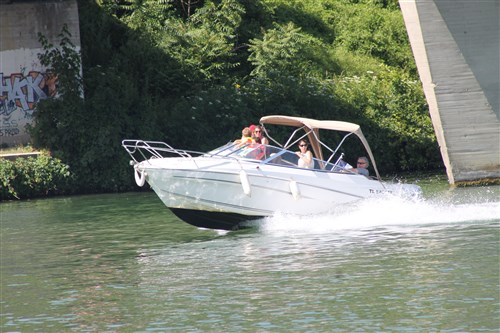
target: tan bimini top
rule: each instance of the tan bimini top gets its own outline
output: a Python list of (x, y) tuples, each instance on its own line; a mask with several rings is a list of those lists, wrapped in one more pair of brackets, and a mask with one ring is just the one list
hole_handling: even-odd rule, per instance
[(319, 129), (327, 130), (347, 132), (355, 134), (359, 138), (366, 150), (370, 158), (374, 170), (378, 179), (380, 179), (380, 177), (373, 154), (367, 141), (361, 130), (360, 126), (356, 124), (348, 122), (329, 120), (318, 120), (306, 118), (278, 115), (272, 115), (270, 116), (265, 116), (260, 119), (260, 124), (266, 124), (290, 126), (299, 128), (304, 126), (314, 133), (309, 133), (308, 138), (315, 155), (319, 158), (323, 160), (323, 155), (319, 141)]

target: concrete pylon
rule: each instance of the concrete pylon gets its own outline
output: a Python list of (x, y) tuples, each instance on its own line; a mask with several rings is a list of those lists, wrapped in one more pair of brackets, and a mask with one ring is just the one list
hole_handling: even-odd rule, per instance
[(61, 40), (59, 35), (65, 23), (71, 35), (71, 41), (75, 46), (76, 51), (80, 51), (80, 37), (78, 8), (76, 0), (51, 0), (41, 1), (37, 0), (13, 1), (0, 0), (0, 146), (12, 146), (30, 143), (30, 138), (25, 127), (33, 122), (33, 115), (40, 100), (56, 95), (57, 91), (57, 79), (51, 75), (47, 75), (46, 70), (40, 63), (38, 56), (43, 50), (38, 38), (38, 33), (42, 33), (52, 45), (58, 47)]
[(496, 0), (473, 1), (469, 0), (399, 0), (416, 63), (428, 104), (433, 124), (450, 184), (500, 182), (500, 102), (499, 98), (500, 83), (500, 28), (500, 1)]

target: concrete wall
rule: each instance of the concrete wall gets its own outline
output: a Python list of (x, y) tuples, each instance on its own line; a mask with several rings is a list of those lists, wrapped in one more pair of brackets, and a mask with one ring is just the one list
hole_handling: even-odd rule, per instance
[(450, 183), (457, 183), (488, 179), (500, 179), (500, 104), (499, 100), (500, 62), (500, 33), (499, 29), (500, 11), (500, 0), (453, 0), (399, 0), (418, 69), (428, 103), (433, 123)]
[(59, 46), (60, 39), (58, 37), (65, 23), (72, 35), (72, 42), (79, 52), (80, 46), (80, 38), (78, 8), (76, 0), (50, 1), (8, 1), (0, 0), (0, 144), (12, 146), (29, 142), (29, 137), (25, 130), (25, 126), (30, 123), (38, 101), (56, 93), (57, 87), (57, 82), (49, 77), (39, 62), (37, 54), (43, 52), (38, 41), (38, 32), (44, 34), (54, 46)]

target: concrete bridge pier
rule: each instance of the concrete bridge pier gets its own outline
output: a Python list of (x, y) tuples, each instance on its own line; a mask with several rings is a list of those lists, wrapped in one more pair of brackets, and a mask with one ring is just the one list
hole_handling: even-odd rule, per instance
[(500, 102), (499, 98), (500, 64), (500, 1), (496, 0), (473, 1), (469, 0), (399, 0), (416, 63), (423, 86), (433, 124), (450, 184), (500, 182)]
[(25, 127), (33, 122), (33, 115), (40, 100), (56, 95), (57, 84), (51, 75), (47, 74), (46, 69), (39, 61), (38, 54), (44, 52), (38, 39), (38, 33), (42, 33), (50, 43), (58, 47), (61, 40), (59, 35), (65, 23), (71, 34), (71, 40), (78, 52), (80, 48), (80, 36), (77, 0), (0, 0), (0, 146), (15, 146), (29, 143), (30, 139)]

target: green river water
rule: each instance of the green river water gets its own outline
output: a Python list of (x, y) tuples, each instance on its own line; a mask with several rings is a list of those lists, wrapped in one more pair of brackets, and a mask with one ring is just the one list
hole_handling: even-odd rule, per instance
[(420, 182), (424, 192), (423, 198), (384, 197), (333, 210), (331, 214), (306, 218), (279, 215), (262, 221), (259, 227), (235, 232), (225, 232), (198, 229), (179, 220), (166, 209), (154, 193), (134, 193), (80, 196), (0, 203), (0, 332), (500, 332), (500, 187), (449, 188), (446, 182), (429, 178)]

